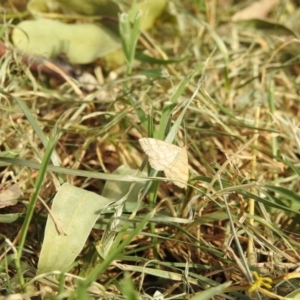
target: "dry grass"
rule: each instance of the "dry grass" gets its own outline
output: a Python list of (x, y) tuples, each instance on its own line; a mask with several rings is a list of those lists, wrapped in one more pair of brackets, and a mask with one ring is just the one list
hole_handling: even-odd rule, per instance
[[(213, 2), (201, 11), (195, 1), (175, 1), (173, 19), (167, 16), (159, 21), (156, 27), (140, 40), (139, 47), (144, 50), (146, 40), (149, 53), (158, 58), (186, 58), (173, 64), (163, 65), (139, 63), (131, 75), (126, 75), (123, 67), (116, 69), (106, 69), (103, 81), (91, 91), (84, 90), (76, 81), (62, 82), (44, 75), (33, 73), (23, 64), (20, 52), (8, 51), (0, 59), (1, 100), (0, 137), (1, 190), (5, 191), (16, 183), (20, 189), (17, 203), (10, 202), (1, 209), (1, 283), (3, 295), (18, 293), (43, 295), (56, 300), (65, 295), (78, 299), (137, 298), (136, 294), (152, 296), (158, 289), (166, 298), (177, 296), (186, 299), (197, 293), (198, 299), (224, 298), (224, 293), (236, 299), (267, 298), (279, 298), (295, 290), (298, 282), (300, 236), (299, 215), (300, 170), (299, 166), (300, 144), (299, 119), (299, 58), (292, 54), (288, 46), (299, 41), (288, 43), (276, 39), (276, 29), (267, 30), (245, 27), (228, 21), (238, 6), (228, 3), (223, 9)], [(105, 178), (121, 165), (135, 169), (141, 167), (144, 155), (138, 142), (139, 137), (154, 135), (164, 140), (170, 130), (177, 131), (175, 145), (188, 144), (190, 175), (188, 190), (182, 190), (165, 181), (153, 181), (152, 187), (146, 184), (142, 207), (132, 216), (134, 209), (124, 206), (121, 218), (128, 230), (117, 236), (121, 251), (105, 264), (97, 252), (103, 232), (113, 216), (107, 213), (97, 222), (81, 253), (67, 275), (51, 278), (35, 277), (48, 212), (40, 200), (36, 202), (22, 251), (20, 251), (20, 237), (40, 173), (38, 171), (48, 149), (46, 137), (54, 134), (57, 140), (50, 165), (71, 170), (45, 172), (38, 196), (49, 206), (60, 184), (66, 182), (102, 195)], [(285, 18), (292, 12), (283, 0), (272, 12), (273, 21)], [(82, 285), (72, 278), (76, 275), (87, 279), (90, 285), (94, 279), (102, 288), (86, 291), (88, 285)], [(164, 75), (153, 79), (139, 74), (158, 67), (164, 70)], [(199, 293), (230, 281), (230, 285), (224, 289), (207, 296)], [(99, 75), (103, 70), (97, 64), (79, 68)], [(181, 82), (196, 70), (182, 91), (179, 87)], [(186, 110), (180, 128), (175, 122), (185, 108)], [(22, 273), (27, 287), (26, 293), (19, 284)], [(272, 278), (271, 287), (265, 286), (262, 277)], [(144, 225), (134, 235), (130, 235), (141, 221)], [(131, 202), (136, 203), (142, 194), (136, 193)], [(191, 102), (191, 96), (198, 87), (199, 91)], [(82, 171), (90, 171), (87, 177)]]

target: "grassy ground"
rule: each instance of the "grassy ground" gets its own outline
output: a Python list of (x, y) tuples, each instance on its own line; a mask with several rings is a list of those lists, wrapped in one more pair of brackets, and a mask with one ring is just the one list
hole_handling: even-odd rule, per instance
[[(291, 1), (280, 1), (268, 14), (269, 22), (258, 22), (254, 17), (249, 21), (231, 22), (232, 16), (249, 5), (249, 1), (173, 1), (151, 30), (140, 36), (137, 45), (128, 50), (127, 62), (118, 67), (96, 62), (87, 66), (71, 66), (76, 73), (89, 72), (97, 78), (98, 84), (90, 91), (74, 80), (65, 82), (52, 76), (32, 71), (17, 50), (2, 54), (0, 72), (1, 116), (0, 120), (1, 234), (0, 279), (3, 298), (15, 294), (16, 299), (33, 297), (51, 299), (150, 299), (156, 293), (156, 299), (226, 299), (282, 299), (293, 291), (295, 300), (300, 280), (299, 173), (300, 142), (299, 121), (299, 62), (297, 29), (286, 24), (296, 13), (297, 5)], [(150, 169), (147, 178), (146, 157), (138, 141), (142, 137), (153, 137), (180, 146), (187, 145), (189, 176), (187, 189), (183, 189), (166, 180), (163, 173)], [(64, 268), (58, 270), (42, 269), (40, 259), (54, 252), (54, 262), (63, 256)], [(133, 50), (144, 51), (158, 60), (154, 63), (132, 61), (131, 56)], [(49, 237), (45, 227), (47, 218), (55, 221), (57, 237)], [(2, 31), (2, 41), (8, 45), (10, 26)], [(6, 2), (6, 8), (15, 12), (11, 2)], [(79, 189), (69, 191), (66, 182)], [(76, 253), (72, 255), (73, 244), (78, 242)], [(94, 192), (104, 198), (99, 198), (83, 190)], [(53, 208), (51, 218), (46, 207)], [(169, 148), (157, 149), (156, 155)], [(167, 65), (161, 59), (169, 60)]]

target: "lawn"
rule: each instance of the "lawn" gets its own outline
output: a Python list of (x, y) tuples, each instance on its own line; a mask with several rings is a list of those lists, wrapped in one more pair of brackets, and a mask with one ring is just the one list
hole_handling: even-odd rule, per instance
[(0, 225), (1, 248), (0, 257), (0, 299), (194, 299), (299, 299), (300, 290), (300, 152), (299, 1), (277, 0), (246, 1), (214, 0), (80, 1), (17, 1), (3, 1), (0, 49)]

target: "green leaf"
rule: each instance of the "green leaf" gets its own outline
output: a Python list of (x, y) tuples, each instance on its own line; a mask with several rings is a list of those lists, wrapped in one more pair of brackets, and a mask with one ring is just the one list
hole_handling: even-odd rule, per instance
[[(131, 212), (135, 210), (138, 201), (138, 197), (140, 190), (146, 186), (146, 182), (136, 182), (130, 191), (129, 190), (132, 184), (131, 182), (114, 181), (108, 180), (106, 183), (102, 192), (102, 196), (113, 201), (117, 201), (121, 199), (126, 195), (126, 199), (124, 205), (125, 206), (124, 211)], [(121, 175), (128, 176), (126, 175), (133, 176), (138, 176), (137, 170), (131, 169), (122, 165), (114, 171), (113, 174)], [(147, 178), (147, 173), (143, 171), (140, 175)]]
[(137, 5), (137, 9), (141, 11), (141, 30), (145, 31), (148, 30), (153, 27), (154, 23), (159, 16), (161, 15), (165, 8), (167, 3), (167, 0), (147, 0), (145, 1), (140, 1)]
[[(72, 264), (82, 249), (91, 230), (103, 209), (109, 205), (112, 201), (96, 194), (70, 185), (71, 184), (65, 183), (59, 189), (53, 201), (51, 212), (48, 217), (45, 231), (45, 235), (39, 261), (37, 274), (50, 272), (55, 270), (64, 271)], [(53, 221), (54, 217), (55, 223)]]
[(291, 299), (296, 300), (300, 300), (300, 289), (298, 289), (296, 290), (291, 293), (287, 295), (286, 295), (284, 299), (288, 299), (289, 300), (289, 299), (293, 300)]
[(15, 46), (24, 51), (34, 54), (41, 55), (48, 58), (55, 57), (63, 52), (71, 63), (84, 64), (89, 63), (112, 52), (121, 47), (119, 39), (111, 32), (102, 27), (92, 24), (65, 24), (55, 20), (40, 19), (38, 20), (30, 20), (19, 23), (14, 29), (12, 35), (12, 39)]

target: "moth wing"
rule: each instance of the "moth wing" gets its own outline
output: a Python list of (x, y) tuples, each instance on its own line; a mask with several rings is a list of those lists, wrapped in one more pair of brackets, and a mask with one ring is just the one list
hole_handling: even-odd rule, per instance
[[(172, 182), (178, 186), (182, 188), (185, 188), (186, 186), (187, 185), (182, 182), (187, 182), (189, 177), (188, 158), (187, 154), (186, 147), (180, 148), (181, 151), (179, 152), (173, 162), (166, 167), (164, 171), (165, 174), (167, 178), (169, 178), (176, 181)], [(179, 182), (175, 180), (183, 181)]]
[(147, 154), (149, 158), (149, 162), (152, 168), (158, 171), (164, 171), (168, 166), (172, 164), (180, 152), (181, 152), (182, 148), (176, 146), (165, 142), (163, 141), (151, 138), (140, 138), (139, 141), (143, 150)]

